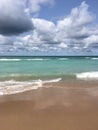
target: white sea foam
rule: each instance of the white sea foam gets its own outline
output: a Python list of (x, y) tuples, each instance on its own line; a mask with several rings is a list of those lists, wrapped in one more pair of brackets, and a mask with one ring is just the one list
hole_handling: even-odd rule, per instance
[(68, 58), (59, 58), (59, 60), (68, 60)]
[(25, 60), (34, 61), (41, 61), (45, 59), (39, 58), (35, 58), (33, 59), (27, 59)]
[(58, 78), (56, 79), (55, 79), (43, 81), (43, 85), (45, 83), (53, 83), (58, 82), (62, 80), (62, 78)]
[(87, 80), (98, 80), (98, 72), (86, 72), (82, 73), (76, 74), (76, 76), (78, 79)]
[(90, 58), (93, 60), (98, 60), (98, 58), (96, 57), (94, 58)]
[(38, 58), (26, 59), (14, 59), (10, 58), (12, 59), (8, 58), (1, 58), (0, 61), (19, 61), (23, 60), (32, 61), (38, 61), (49, 60), (49, 59)]
[(48, 83), (53, 83), (58, 82), (62, 79), (60, 78), (56, 78), (58, 79), (47, 80), (41, 81), (43, 80), (38, 79), (40, 80), (25, 81), (14, 81), (16, 80), (2, 81), (0, 83), (0, 95), (4, 95), (11, 94), (19, 93), (31, 90), (37, 89), (44, 86), (42, 85)]
[(91, 57), (85, 57), (85, 59), (89, 59)]
[(34, 76), (31, 74), (18, 74), (20, 73), (14, 74), (15, 73), (11, 74), (8, 74), (0, 75), (1, 78), (10, 77), (25, 77)]
[(0, 61), (20, 61), (22, 59), (0, 59)]

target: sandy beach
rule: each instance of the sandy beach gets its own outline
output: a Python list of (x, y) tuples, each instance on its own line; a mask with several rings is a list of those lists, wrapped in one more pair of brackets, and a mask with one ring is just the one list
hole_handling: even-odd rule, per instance
[(7, 129), (14, 130), (64, 130), (98, 130), (98, 88), (92, 87), (94, 88), (84, 89), (76, 89), (73, 87), (74, 89), (59, 88), (55, 88), (49, 87), (51, 88), (40, 88), (37, 90), (30, 91), (18, 94), (11, 95), (7, 96), (1, 96), (0, 99), (0, 130), (9, 130)]
[(0, 130), (98, 130), (98, 0), (31, 0), (0, 0)]

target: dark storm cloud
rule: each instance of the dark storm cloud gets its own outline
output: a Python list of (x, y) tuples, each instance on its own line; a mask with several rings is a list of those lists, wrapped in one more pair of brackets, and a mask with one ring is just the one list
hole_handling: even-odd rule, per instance
[(24, 1), (18, 0), (17, 1), (13, 0), (0, 0), (0, 34), (7, 35), (14, 35), (28, 31), (32, 29), (33, 27), (30, 17), (27, 13), (26, 10)]
[(5, 17), (3, 21), (1, 18), (0, 21), (0, 34), (7, 35), (14, 35), (28, 31), (34, 28), (33, 27), (33, 26), (30, 20), (27, 20), (23, 18), (19, 20), (17, 18), (16, 20), (10, 19), (4, 20), (6, 19)]
[[(84, 39), (89, 37), (89, 35), (87, 34), (82, 35), (81, 33), (80, 35), (78, 34), (76, 35), (71, 36), (68, 38), (75, 39)], [(78, 33), (79, 33), (79, 32), (78, 31)]]

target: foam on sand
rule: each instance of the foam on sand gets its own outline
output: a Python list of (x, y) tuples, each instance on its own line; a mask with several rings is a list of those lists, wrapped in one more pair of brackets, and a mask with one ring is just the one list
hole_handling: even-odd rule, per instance
[(14, 81), (16, 80), (2, 81), (0, 83), (0, 95), (4, 95), (11, 94), (19, 93), (31, 90), (37, 89), (44, 86), (42, 85), (48, 83), (53, 83), (58, 82), (62, 79), (61, 78), (57, 78), (57, 79), (48, 80), (44, 80), (44, 81), (39, 79), (39, 80), (25, 81)]
[(56, 79), (55, 79), (43, 81), (44, 85), (46, 83), (53, 83), (58, 82), (62, 80), (62, 78), (58, 78)]

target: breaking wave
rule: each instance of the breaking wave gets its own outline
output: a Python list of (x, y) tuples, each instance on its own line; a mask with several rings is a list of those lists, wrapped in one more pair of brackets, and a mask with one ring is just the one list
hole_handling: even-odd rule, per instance
[(0, 59), (0, 61), (21, 61), (21, 59)]
[(94, 72), (85, 72), (77, 74), (76, 73), (76, 77), (79, 79), (86, 80), (98, 80), (98, 71)]
[(31, 61), (39, 61), (48, 60), (50, 59), (42, 58), (37, 58), (25, 59), (26, 58), (22, 59), (14, 59), (10, 58), (12, 59), (7, 58), (6, 60), (6, 58), (2, 58), (1, 60), (0, 58), (0, 61), (24, 61), (22, 60)]
[(61, 81), (59, 80), (63, 80), (60, 78), (56, 78), (58, 79), (46, 80), (42, 80), (38, 79), (40, 80), (25, 81), (18, 81), (12, 80), (4, 81), (0, 81), (0, 95), (5, 95), (19, 93), (31, 90), (37, 89), (41, 87), (43, 87), (44, 84), (49, 83), (55, 83)]
[(33, 59), (27, 59), (25, 60), (32, 61), (41, 61), (45, 59), (39, 58), (35, 58)]
[(98, 58), (96, 57), (94, 58), (90, 58), (93, 60), (98, 60)]
[(68, 58), (59, 58), (59, 60), (68, 60)]

